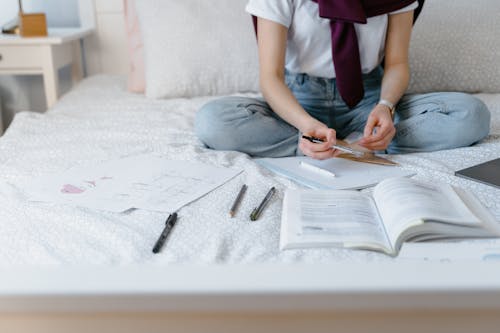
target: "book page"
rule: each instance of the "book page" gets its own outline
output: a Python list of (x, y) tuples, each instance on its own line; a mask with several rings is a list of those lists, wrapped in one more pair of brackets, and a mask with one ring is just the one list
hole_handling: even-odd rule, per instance
[(392, 178), (382, 182), (374, 188), (374, 199), (386, 229), (390, 242), (394, 245), (398, 237), (407, 229), (416, 225), (423, 224), (424, 220), (438, 221), (448, 223), (463, 225), (479, 225), (480, 221), (467, 207), (450, 185), (444, 184), (437, 185), (428, 183), (423, 183), (407, 178)]
[(381, 220), (379, 216), (373, 200), (370, 196), (359, 192), (350, 191), (306, 190), (287, 190), (285, 200), (282, 225), (282, 234), (287, 233), (285, 238), (289, 248), (296, 247), (321, 246), (335, 245), (349, 247), (383, 248), (390, 251), (391, 248)]

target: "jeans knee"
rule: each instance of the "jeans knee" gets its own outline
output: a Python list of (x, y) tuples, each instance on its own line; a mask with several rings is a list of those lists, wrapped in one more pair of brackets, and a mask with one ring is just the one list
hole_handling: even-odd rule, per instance
[(217, 124), (221, 121), (220, 117), (220, 113), (221, 105), (216, 101), (211, 101), (202, 106), (197, 112), (195, 117), (194, 126), (195, 133), (198, 138), (205, 144), (210, 147), (213, 143), (214, 139), (218, 132), (218, 127), (221, 126)]
[(483, 101), (473, 96), (468, 95), (467, 102), (463, 104), (466, 111), (466, 115), (465, 126), (464, 131), (470, 133), (470, 138), (471, 144), (475, 142), (479, 141), (483, 139), (489, 134), (491, 117), (490, 111)]
[(481, 136), (480, 140), (484, 138), (489, 134), (491, 122), (491, 113), (485, 103), (476, 98), (477, 101), (479, 102), (477, 107), (476, 112), (478, 116), (478, 123), (480, 127)]
[(238, 97), (227, 97), (209, 102), (201, 107), (196, 114), (194, 126), (197, 137), (207, 146), (214, 149), (225, 150), (238, 150), (238, 146), (235, 139), (239, 135), (238, 131), (241, 124), (249, 116), (245, 106), (248, 101)]

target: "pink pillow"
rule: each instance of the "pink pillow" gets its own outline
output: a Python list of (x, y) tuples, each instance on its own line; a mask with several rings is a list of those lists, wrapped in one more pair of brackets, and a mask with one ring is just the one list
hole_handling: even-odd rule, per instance
[(135, 9), (134, 0), (124, 0), (124, 9), (127, 33), (129, 55), (128, 91), (139, 93), (144, 93), (146, 84), (145, 79), (144, 54), (142, 38), (140, 30), (138, 18)]

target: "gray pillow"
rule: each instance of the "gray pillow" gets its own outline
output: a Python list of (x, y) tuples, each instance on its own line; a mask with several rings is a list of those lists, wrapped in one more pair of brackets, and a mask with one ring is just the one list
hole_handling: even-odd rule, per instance
[(494, 93), (500, 93), (500, 0), (426, 0), (424, 8), (414, 28), (410, 48), (410, 64), (412, 76), (409, 88), (409, 92), (419, 93), (437, 91), (452, 91)]

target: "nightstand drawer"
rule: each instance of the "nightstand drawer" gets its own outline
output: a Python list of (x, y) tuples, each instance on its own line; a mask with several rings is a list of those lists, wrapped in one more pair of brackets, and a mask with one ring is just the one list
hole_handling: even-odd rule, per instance
[(37, 68), (42, 66), (43, 60), (43, 56), (40, 47), (32, 46), (0, 46), (0, 69), (22, 69)]

